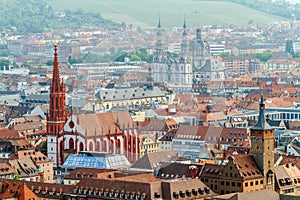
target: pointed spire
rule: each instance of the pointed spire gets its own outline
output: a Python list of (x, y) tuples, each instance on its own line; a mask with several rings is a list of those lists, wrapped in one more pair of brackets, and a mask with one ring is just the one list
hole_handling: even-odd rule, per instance
[(187, 29), (186, 21), (186, 17), (184, 14), (184, 20), (183, 29), (183, 33), (182, 34), (184, 38), (187, 34), (186, 27)]
[(160, 15), (159, 15), (158, 28), (159, 30), (161, 27)]
[(187, 28), (186, 23), (186, 16), (184, 14), (184, 21), (183, 28), (186, 29)]
[(273, 128), (268, 124), (268, 122), (266, 121), (265, 112), (265, 107), (264, 98), (262, 94), (261, 97), (259, 107), (259, 113), (258, 120), (254, 127), (253, 127), (250, 129), (257, 130), (268, 130)]
[(57, 40), (55, 36), (54, 38), (54, 54), (53, 69), (52, 86), (52, 91), (55, 92), (59, 92), (60, 90), (60, 79), (59, 64), (58, 60), (57, 45)]

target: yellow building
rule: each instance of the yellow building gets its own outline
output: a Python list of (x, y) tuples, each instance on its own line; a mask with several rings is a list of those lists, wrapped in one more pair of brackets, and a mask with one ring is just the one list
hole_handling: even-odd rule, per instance
[(259, 170), (252, 156), (248, 155), (247, 156), (243, 155), (234, 155), (228, 158), (228, 163), (225, 165), (209, 164), (205, 164), (200, 174), (201, 180), (212, 189), (215, 193), (222, 194), (226, 194), (238, 192), (247, 192), (261, 190), (263, 189), (263, 178), (262, 174)]
[(251, 149), (251, 153), (259, 169), (262, 173), (264, 177), (264, 182), (263, 180), (264, 188), (262, 189), (270, 189), (274, 190), (274, 148), (275, 144), (274, 135), (274, 129), (270, 126), (266, 120), (265, 113), (265, 106), (263, 96), (261, 96), (259, 107), (259, 113), (258, 120), (254, 127), (250, 128)]
[(152, 134), (143, 134), (139, 135), (139, 137), (140, 145), (139, 143), (140, 153), (140, 157), (144, 156), (147, 153), (158, 152), (160, 148), (159, 147), (159, 141), (157, 140), (157, 136)]

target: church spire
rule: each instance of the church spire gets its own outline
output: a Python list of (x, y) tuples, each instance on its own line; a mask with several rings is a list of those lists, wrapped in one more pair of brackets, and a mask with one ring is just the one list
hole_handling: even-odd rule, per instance
[(266, 120), (265, 113), (265, 107), (264, 98), (262, 94), (261, 97), (259, 105), (259, 113), (258, 120), (254, 127), (250, 128), (252, 129), (261, 130), (267, 130), (272, 129), (271, 127)]
[(59, 92), (60, 88), (60, 77), (59, 64), (58, 59), (57, 46), (57, 42), (55, 37), (54, 39), (54, 57), (53, 66), (53, 70), (52, 85), (51, 92)]
[(159, 30), (161, 27), (160, 15), (159, 15), (158, 28)]
[(157, 38), (156, 47), (160, 49), (162, 46), (162, 41), (161, 34), (162, 36), (161, 29), (161, 25), (160, 14), (159, 16), (157, 30)]
[(60, 75), (58, 58), (57, 43), (55, 38), (54, 41), (54, 54), (53, 69), (53, 73), (52, 82), (50, 88), (50, 96), (49, 113), (47, 117), (47, 131), (49, 135), (58, 135), (62, 130), (67, 119), (66, 105), (65, 92), (65, 86), (63, 80), (60, 79)]
[(184, 14), (184, 18), (183, 31), (183, 36), (185, 37), (187, 34), (187, 30), (186, 32), (187, 27), (186, 22), (186, 17)]

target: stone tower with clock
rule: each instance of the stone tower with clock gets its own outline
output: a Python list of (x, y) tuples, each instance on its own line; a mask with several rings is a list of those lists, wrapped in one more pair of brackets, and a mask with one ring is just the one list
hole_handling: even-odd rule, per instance
[(274, 189), (274, 129), (270, 126), (266, 120), (265, 113), (265, 108), (264, 99), (262, 95), (259, 106), (259, 114), (257, 123), (250, 129), (251, 147), (251, 153), (256, 163), (264, 177), (264, 189)]

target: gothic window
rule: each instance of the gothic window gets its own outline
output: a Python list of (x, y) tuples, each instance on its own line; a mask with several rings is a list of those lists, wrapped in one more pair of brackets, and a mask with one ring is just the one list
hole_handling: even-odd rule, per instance
[(95, 151), (98, 151), (99, 153), (100, 149), (100, 143), (101, 142), (97, 141), (95, 147)]
[(84, 150), (84, 146), (82, 142), (80, 142), (79, 149), (81, 151), (83, 151)]
[(89, 144), (89, 151), (94, 151), (93, 143), (91, 141)]
[(70, 138), (69, 143), (69, 149), (74, 149), (74, 142), (73, 138)]

